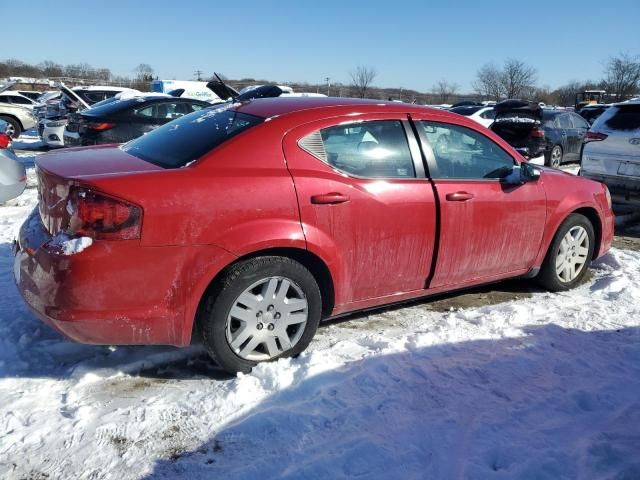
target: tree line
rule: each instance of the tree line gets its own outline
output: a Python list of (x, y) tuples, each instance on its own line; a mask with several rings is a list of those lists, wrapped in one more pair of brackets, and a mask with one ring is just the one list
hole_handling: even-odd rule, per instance
[[(501, 65), (487, 63), (478, 70), (472, 82), (473, 92), (461, 93), (459, 85), (446, 79), (438, 80), (427, 93), (401, 87), (381, 88), (373, 85), (378, 73), (376, 67), (360, 65), (348, 73), (350, 81), (346, 83), (331, 83), (329, 77), (322, 83), (287, 82), (294, 90), (321, 93), (333, 96), (399, 100), (424, 104), (449, 104), (461, 100), (499, 100), (505, 98), (520, 98), (543, 102), (550, 105), (573, 106), (576, 93), (589, 89), (601, 89), (607, 91), (609, 102), (625, 100), (640, 92), (640, 56), (622, 53), (608, 59), (604, 66), (602, 78), (597, 80), (575, 80), (555, 89), (538, 85), (538, 76), (536, 68), (518, 59), (508, 59)], [(48, 60), (35, 65), (12, 59), (0, 61), (0, 78), (16, 77), (62, 79), (118, 85), (147, 91), (151, 81), (158, 78), (150, 65), (142, 63), (134, 68), (131, 76), (114, 76), (108, 68), (96, 68), (86, 63), (63, 65)], [(251, 78), (228, 80), (229, 85), (239, 88), (250, 85), (276, 82)]]

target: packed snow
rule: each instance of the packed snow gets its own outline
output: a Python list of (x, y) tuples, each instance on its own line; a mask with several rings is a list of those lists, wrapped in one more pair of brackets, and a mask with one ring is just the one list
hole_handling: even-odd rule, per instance
[(29, 168), (29, 184), (24, 196), (0, 207), (0, 395), (0, 479), (97, 479), (328, 478), (531, 479), (640, 479), (640, 253), (615, 249), (593, 265), (591, 279), (571, 292), (552, 294), (537, 290), (530, 297), (495, 305), (438, 312), (427, 301), (332, 322), (320, 329), (309, 350), (297, 358), (259, 365), (251, 374), (230, 378), (217, 371), (201, 348), (84, 346), (66, 340), (33, 316), (24, 305), (13, 283), (11, 242), (18, 227), (36, 203), (32, 154), (22, 157)]

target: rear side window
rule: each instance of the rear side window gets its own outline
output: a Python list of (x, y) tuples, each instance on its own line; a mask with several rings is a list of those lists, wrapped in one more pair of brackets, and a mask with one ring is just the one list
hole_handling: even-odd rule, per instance
[(484, 119), (495, 119), (495, 111), (492, 109), (484, 111), (480, 115), (480, 117)]
[(231, 138), (248, 129), (263, 122), (263, 118), (245, 114), (233, 110), (229, 110), (229, 106), (214, 109), (209, 108), (186, 115), (125, 144), (121, 147), (125, 152), (149, 162), (165, 168), (179, 168), (201, 157), (208, 152)]
[(469, 128), (445, 123), (421, 121), (420, 125), (423, 134), (421, 138), (426, 139), (433, 152), (436, 167), (430, 169), (430, 176), (435, 179), (497, 179), (505, 177), (512, 171), (514, 164), (513, 158), (509, 155), (497, 144), (485, 136)]
[(573, 126), (571, 122), (571, 120), (568, 115), (564, 114), (557, 117), (557, 123), (559, 127), (560, 128), (565, 129), (569, 129), (573, 128)]
[(300, 147), (320, 160), (341, 171), (352, 176), (367, 178), (411, 178), (415, 177), (413, 162), (402, 123), (396, 120), (384, 120), (340, 125), (323, 129), (312, 133), (299, 140)]
[(628, 105), (612, 107), (606, 113), (609, 115), (603, 116), (605, 127), (612, 130), (634, 130), (640, 128), (640, 104), (635, 105)]

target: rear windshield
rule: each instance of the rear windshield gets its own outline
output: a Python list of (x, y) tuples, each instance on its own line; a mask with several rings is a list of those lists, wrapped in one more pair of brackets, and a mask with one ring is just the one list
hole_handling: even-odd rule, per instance
[(263, 118), (245, 114), (229, 109), (231, 104), (222, 107), (205, 109), (186, 115), (123, 145), (122, 149), (126, 152), (141, 159), (165, 168), (180, 168), (201, 157), (208, 152), (238, 134), (264, 121)]
[(610, 114), (605, 122), (606, 127), (613, 130), (632, 130), (640, 128), (640, 104), (636, 105), (628, 105), (613, 107), (611, 116)]

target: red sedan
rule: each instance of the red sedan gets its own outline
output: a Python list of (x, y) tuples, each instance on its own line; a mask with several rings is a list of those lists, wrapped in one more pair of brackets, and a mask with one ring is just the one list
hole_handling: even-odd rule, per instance
[(16, 246), (15, 277), (24, 299), (38, 315), (72, 340), (97, 344), (151, 344), (188, 345), (196, 328), (212, 356), (226, 371), (248, 371), (258, 362), (298, 354), (308, 346), (322, 318), (513, 277), (534, 277), (549, 290), (570, 289), (581, 281), (591, 261), (608, 251), (613, 237), (613, 217), (607, 188), (600, 183), (526, 163), (507, 143), (477, 123), (457, 115), (413, 105), (331, 98), (260, 99), (206, 109), (183, 117), (126, 144), (74, 149), (43, 155), (38, 159), (39, 206), (24, 223)]

